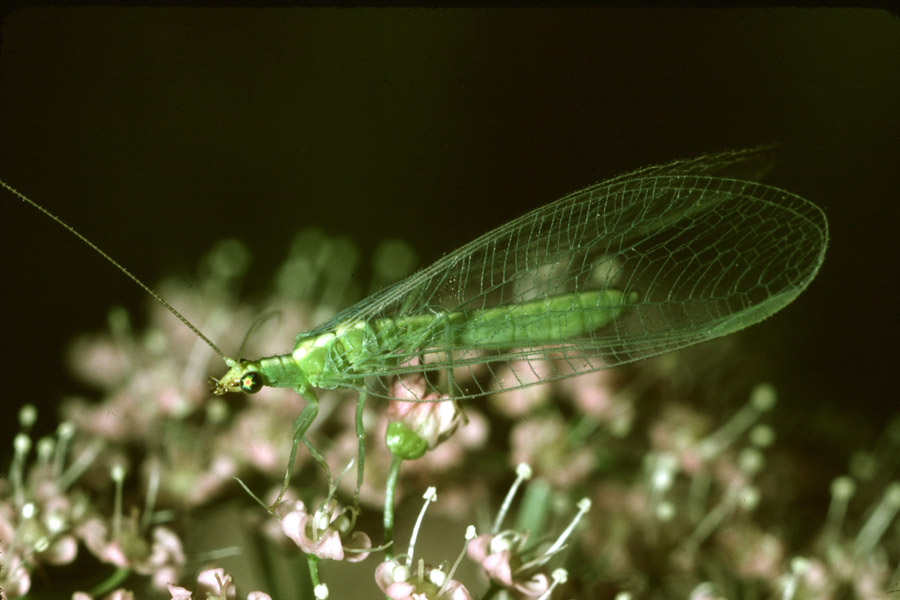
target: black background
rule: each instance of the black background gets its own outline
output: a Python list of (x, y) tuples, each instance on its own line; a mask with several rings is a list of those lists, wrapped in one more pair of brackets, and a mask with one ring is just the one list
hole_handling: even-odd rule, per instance
[[(806, 293), (782, 313), (747, 332), (743, 346), (766, 357), (784, 401), (800, 412), (843, 411), (859, 419), (860, 432), (880, 430), (882, 417), (897, 413), (898, 303), (898, 192), (900, 188), (900, 22), (885, 12), (854, 10), (394, 9), (67, 9), (46, 7), (10, 13), (3, 22), (0, 71), (0, 177), (58, 214), (151, 284), (175, 268), (187, 274), (213, 242), (234, 235), (248, 242), (264, 283), (281, 259), (293, 231), (310, 224), (353, 237), (365, 251), (387, 236), (410, 240), (426, 264), (484, 231), (582, 186), (647, 164), (774, 141), (784, 144), (782, 160), (767, 180), (812, 200), (827, 211), (833, 238), (823, 270)], [(108, 307), (120, 303), (140, 315), (147, 300), (139, 289), (49, 220), (4, 192), (2, 200), (2, 395), (0, 417), (7, 426), (25, 401), (52, 408), (61, 396), (78, 388), (67, 376), (62, 353), (75, 333), (104, 327)], [(49, 428), (56, 422), (45, 409), (41, 422)]]

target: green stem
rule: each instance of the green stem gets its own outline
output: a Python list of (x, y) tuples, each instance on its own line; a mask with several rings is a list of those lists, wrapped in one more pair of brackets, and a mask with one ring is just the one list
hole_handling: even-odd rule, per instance
[(501, 587), (492, 581), (489, 588), (484, 595), (481, 600), (489, 600), (495, 596), (501, 589)]
[(307, 554), (307, 561), (309, 569), (312, 587), (314, 591), (320, 584), (318, 573), (318, 567), (319, 557), (313, 554)]
[(88, 593), (92, 597), (99, 597), (117, 588), (131, 574), (131, 570), (126, 568), (117, 568), (107, 579), (93, 587)]

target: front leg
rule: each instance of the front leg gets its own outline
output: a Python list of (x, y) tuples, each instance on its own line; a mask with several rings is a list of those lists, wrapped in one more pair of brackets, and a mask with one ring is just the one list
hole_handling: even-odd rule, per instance
[(324, 469), (330, 480), (330, 471), (323, 457), (311, 444), (305, 437), (306, 432), (314, 421), (318, 413), (319, 401), (317, 396), (312, 388), (308, 386), (297, 386), (296, 391), (308, 402), (293, 424), (294, 431), (291, 451), (282, 486), (279, 495), (269, 509), (271, 513), (280, 503), (288, 488), (294, 465), (298, 446), (301, 441), (307, 446), (313, 457)]
[(357, 481), (354, 500), (355, 506), (359, 508), (359, 497), (364, 475), (365, 437), (365, 432), (363, 420), (364, 410), (364, 406), (366, 398), (366, 389), (363, 385), (362, 387), (357, 388), (359, 395), (356, 412), (356, 431), (358, 442), (358, 452)]

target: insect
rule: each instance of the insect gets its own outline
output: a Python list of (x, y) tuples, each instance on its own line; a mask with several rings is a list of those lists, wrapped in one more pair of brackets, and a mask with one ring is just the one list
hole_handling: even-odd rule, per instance
[[(264, 386), (291, 387), (308, 402), (295, 421), (292, 452), (281, 493), (287, 488), (297, 447), (302, 440), (315, 453), (304, 437), (319, 408), (315, 389), (350, 388), (358, 390), (359, 484), (364, 460), (362, 408), (368, 395), (407, 401), (463, 400), (628, 363), (736, 332), (779, 311), (807, 287), (822, 264), (829, 234), (824, 213), (811, 202), (781, 189), (756, 182), (772, 162), (771, 146), (709, 155), (645, 168), (592, 185), (515, 219), (448, 254), (429, 267), (370, 296), (311, 331), (299, 334), (290, 353), (253, 360), (230, 359), (163, 299), (71, 227), (3, 182), (3, 187), (59, 222), (143, 287), (223, 357), (229, 371), (211, 382), (214, 395), (235, 391), (254, 393)], [(424, 372), (438, 376), (414, 377)]]

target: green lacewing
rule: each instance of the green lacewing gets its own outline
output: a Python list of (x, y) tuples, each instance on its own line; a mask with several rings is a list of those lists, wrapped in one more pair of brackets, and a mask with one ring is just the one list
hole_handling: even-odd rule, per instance
[[(3, 182), (2, 186), (62, 224), (148, 291), (209, 344), (228, 364), (227, 374), (211, 381), (215, 395), (233, 391), (255, 392), (265, 386), (292, 387), (307, 400), (307, 406), (295, 422), (294, 451), (317, 414), (316, 389), (353, 388), (360, 392), (357, 430), (362, 437), (361, 407), (367, 395), (410, 401), (461, 400), (563, 378), (636, 361), (732, 333), (764, 319), (787, 305), (809, 285), (822, 263), (829, 235), (824, 213), (812, 203), (788, 191), (756, 182), (771, 166), (773, 148), (763, 147), (709, 155), (644, 168), (586, 187), (509, 222), (444, 256), (432, 265), (368, 297), (309, 332), (300, 333), (291, 352), (254, 361), (229, 358), (158, 295), (69, 226)], [(445, 374), (441, 377), (415, 377), (424, 372)]]
[[(263, 386), (291, 387), (306, 395), (314, 388), (364, 387), (370, 395), (417, 401), (432, 392), (448, 392), (432, 382), (426, 390), (398, 389), (394, 379), (427, 369), (453, 371), (458, 383), (452, 398), (465, 399), (636, 361), (737, 331), (770, 316), (792, 301), (810, 283), (823, 261), (828, 227), (822, 210), (797, 195), (749, 180), (762, 173), (770, 161), (771, 148), (763, 147), (673, 162), (663, 166), (646, 168), (582, 189), (506, 224), (449, 254), (431, 266), (349, 308), (312, 331), (299, 334), (292, 352), (255, 361), (229, 361), (230, 371), (215, 383), (215, 393), (239, 390), (253, 392)], [(534, 362), (552, 358), (556, 367), (536, 381)]]

